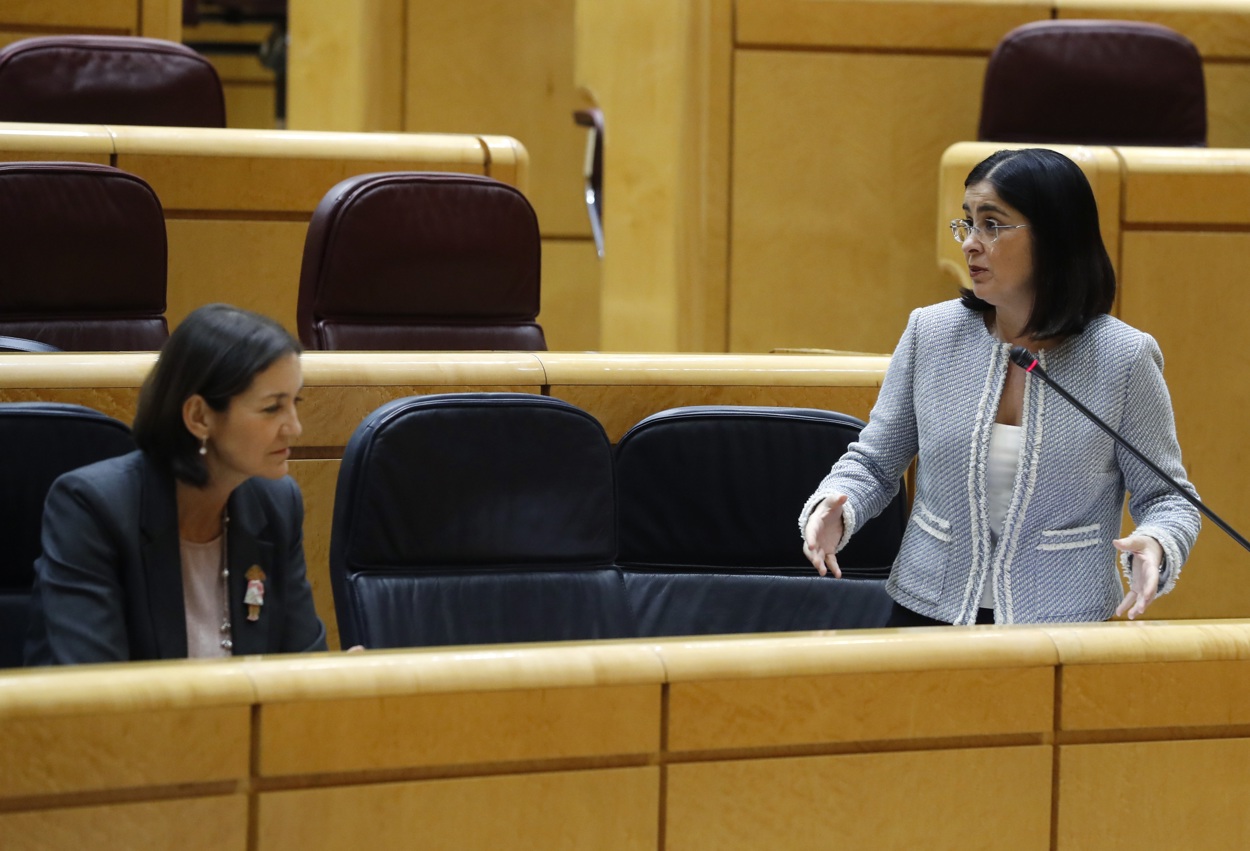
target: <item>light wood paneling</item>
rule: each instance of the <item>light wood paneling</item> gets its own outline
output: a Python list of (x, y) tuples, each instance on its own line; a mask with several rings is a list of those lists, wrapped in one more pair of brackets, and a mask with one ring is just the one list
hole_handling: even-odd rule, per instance
[[(435, 766), (650, 753), (659, 747), (660, 691), (658, 685), (626, 685), (611, 687), (563, 688), (460, 694), (422, 694), (350, 700), (284, 703), (266, 706), (261, 710), (259, 768), (262, 777), (399, 768), (412, 765)], [(307, 747), (310, 741), (321, 743), (315, 749)]]
[(972, 847), (1008, 847), (1022, 851), (1049, 849), (1051, 748), (1039, 746), (773, 759), (669, 766), (667, 775), (666, 850), (717, 849), (721, 851), (781, 847), (795, 851), (832, 848), (869, 851), (887, 848), (961, 849)]
[(112, 712), (81, 715), (6, 718), (0, 726), (0, 798), (135, 787), (153, 787), (242, 779), (248, 776), (251, 716), (247, 706)]
[[(729, 350), (758, 353), (780, 347), (817, 347), (876, 352), (892, 352), (911, 309), (952, 297), (956, 292), (934, 271), (931, 254), (917, 252), (936, 217), (937, 192), (918, 193), (914, 187), (935, 185), (935, 165), (952, 139), (974, 138), (978, 113), (975, 100), (952, 97), (951, 92), (980, 91), (985, 62), (981, 57), (738, 51), (735, 61), (735, 106)], [(814, 101), (813, 92), (837, 93)], [(884, 144), (885, 139), (905, 139), (907, 144)]]
[(961, 671), (937, 670), (672, 684), (670, 688), (670, 720), (669, 747), (672, 751), (787, 746), (807, 743), (1031, 733), (1048, 733), (1052, 729), (1053, 671), (1048, 667)]
[(139, 849), (176, 849), (180, 851), (244, 851), (247, 847), (247, 798), (241, 795), (43, 810), (24, 813), (0, 813), (0, 834), (6, 851), (135, 851)]
[(612, 3), (578, 1), (575, 78), (605, 114), (605, 256), (603, 269), (602, 346), (607, 351), (724, 351), (726, 346), (730, 139), (732, 80), (732, 4), (723, 1), (694, 3), (653, 0)]
[(315, 607), (327, 631), (327, 644), (330, 649), (340, 649), (340, 642), (329, 569), (329, 556), (333, 511), (340, 461), (336, 459), (304, 460), (289, 461), (289, 473), (299, 486), (304, 502), (305, 513), (304, 526), (304, 550), (308, 576), (312, 589)]
[(659, 806), (659, 770), (653, 767), (579, 772), (564, 772), (262, 793), (260, 800), (257, 851), (297, 848), (368, 848), (380, 851), (420, 848), (431, 851), (506, 848), (521, 851), (580, 851), (585, 848), (606, 851), (648, 851), (655, 848)]
[[(1250, 465), (1240, 413), (1250, 408), (1250, 387), (1241, 364), (1243, 356), (1246, 258), (1250, 255), (1250, 221), (1242, 231), (1205, 230), (1201, 224), (1190, 231), (1144, 229), (1124, 233), (1120, 316), (1127, 322), (1154, 335), (1162, 350), (1185, 467), (1202, 500), (1246, 535), (1246, 518), (1250, 518), (1250, 495), (1243, 482)], [(1162, 598), (1149, 610), (1154, 617), (1237, 617), (1250, 615), (1250, 589), (1243, 580), (1247, 553), (1208, 520), (1173, 593)], [(1242, 178), (1229, 176), (1225, 182), (1205, 181), (1213, 216), (1221, 213), (1227, 199), (1241, 195)], [(1201, 206), (1199, 198), (1178, 193), (1177, 207)], [(1243, 216), (1250, 216), (1250, 205), (1242, 203)]]
[(85, 33), (115, 35), (137, 35), (180, 41), (182, 15), (181, 0), (6, 0), (0, 11), (0, 35), (7, 30), (23, 37), (67, 33)]
[(208, 303), (223, 302), (261, 313), (279, 320), (293, 334), (298, 334), (295, 318), (298, 298), (298, 285), (308, 221), (229, 220), (182, 217), (176, 212), (167, 212), (166, 227), (169, 252), (167, 303), (166, 317), (171, 330), (194, 309)]
[(336, 0), (301, 0), (290, 5), (289, 18), (290, 45), (288, 60), (288, 126), (294, 129), (350, 131), (403, 131), (405, 0), (358, 0), (347, 5)]
[(1146, 728), (1250, 725), (1250, 661), (1164, 662), (1129, 664), (1076, 665), (1065, 668), (1062, 681), (1062, 730), (1129, 730)]
[(544, 239), (542, 247), (541, 310), (538, 320), (543, 329), (548, 348), (555, 351), (587, 351), (599, 348), (600, 338), (600, 262), (591, 239)]
[(1061, 746), (1058, 755), (1058, 818), (1054, 848), (1063, 851), (1090, 849), (1148, 851), (1168, 849), (1201, 849), (1213, 851), (1243, 849), (1250, 846), (1250, 748), (1248, 739), (1225, 739), (1213, 741), (1177, 741)]
[(736, 0), (738, 44), (835, 48), (840, 47), (876, 48), (899, 50), (992, 50), (1003, 34), (1016, 26), (1050, 17), (1053, 0), (1013, 0), (1009, 2), (931, 2), (927, 0), (891, 0), (883, 3), (870, 0)]

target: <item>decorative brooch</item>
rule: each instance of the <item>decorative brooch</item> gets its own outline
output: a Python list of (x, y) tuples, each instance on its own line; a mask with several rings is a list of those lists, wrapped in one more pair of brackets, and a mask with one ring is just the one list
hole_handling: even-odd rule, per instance
[(248, 607), (247, 621), (255, 622), (259, 619), (261, 607), (263, 606), (265, 589), (264, 582), (266, 575), (259, 565), (254, 565), (246, 571), (247, 585), (244, 602)]

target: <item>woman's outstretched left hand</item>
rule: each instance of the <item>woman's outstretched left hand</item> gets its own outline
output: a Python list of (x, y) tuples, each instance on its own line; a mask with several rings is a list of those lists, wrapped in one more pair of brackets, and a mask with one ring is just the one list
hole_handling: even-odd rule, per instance
[(1157, 596), (1161, 566), (1164, 556), (1162, 548), (1158, 541), (1151, 537), (1143, 535), (1131, 535), (1125, 538), (1113, 540), (1113, 546), (1121, 552), (1128, 553), (1132, 555), (1132, 568), (1130, 576), (1130, 588), (1115, 611), (1116, 616), (1126, 615), (1131, 620), (1142, 614)]

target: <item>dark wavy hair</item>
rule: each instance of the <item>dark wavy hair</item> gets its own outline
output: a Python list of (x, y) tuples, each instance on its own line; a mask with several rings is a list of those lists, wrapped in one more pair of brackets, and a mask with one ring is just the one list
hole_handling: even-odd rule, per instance
[[(1096, 317), (1111, 311), (1116, 293), (1115, 273), (1101, 236), (1096, 203), (1090, 184), (1080, 168), (1070, 158), (1049, 149), (1000, 150), (974, 167), (965, 180), (965, 187), (987, 181), (1002, 199), (1028, 219), (1032, 236), (1034, 305), (1023, 332), (1037, 340), (1080, 333)], [(993, 311), (993, 306), (976, 297), (971, 289), (961, 287), (961, 301), (967, 308), (980, 312)]]
[(186, 427), (181, 411), (186, 400), (198, 393), (214, 411), (225, 411), (233, 398), (249, 389), (256, 375), (286, 355), (302, 353), (302, 346), (283, 326), (267, 317), (225, 304), (211, 304), (196, 309), (181, 322), (162, 347), (157, 362), (145, 380), (140, 391), (133, 431), (137, 446), (178, 479), (200, 488), (208, 483), (208, 472), (199, 453), (200, 443)]

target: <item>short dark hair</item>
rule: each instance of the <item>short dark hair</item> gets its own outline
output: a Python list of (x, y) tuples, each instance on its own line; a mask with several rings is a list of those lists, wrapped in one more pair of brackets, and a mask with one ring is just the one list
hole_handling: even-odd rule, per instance
[(201, 488), (208, 483), (208, 471), (199, 453), (200, 443), (185, 426), (182, 414), (183, 403), (192, 396), (200, 394), (214, 411), (225, 411), (233, 398), (249, 389), (256, 375), (286, 355), (302, 353), (301, 345), (282, 325), (265, 316), (224, 304), (211, 304), (196, 309), (181, 322), (163, 345), (156, 364), (145, 380), (140, 391), (133, 431), (137, 446), (178, 479)]
[[(1002, 199), (1028, 219), (1032, 238), (1034, 305), (1023, 332), (1038, 340), (1079, 333), (1097, 316), (1112, 311), (1116, 288), (1115, 273), (1101, 236), (1096, 202), (1090, 184), (1080, 168), (1070, 158), (1049, 149), (1000, 150), (974, 167), (965, 181), (965, 188), (981, 182), (988, 182)], [(977, 312), (993, 311), (993, 306), (977, 298), (971, 289), (961, 287), (961, 302)]]

